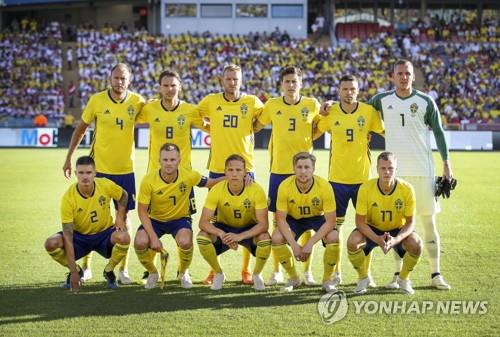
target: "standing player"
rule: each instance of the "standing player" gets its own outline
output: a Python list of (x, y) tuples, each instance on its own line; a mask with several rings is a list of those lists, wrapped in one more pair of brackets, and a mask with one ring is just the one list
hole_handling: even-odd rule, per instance
[[(227, 180), (216, 185), (208, 193), (199, 223), (200, 231), (197, 237), (197, 241), (201, 254), (215, 272), (211, 290), (220, 290), (225, 280), (225, 276), (218, 260), (218, 256), (230, 248), (236, 250), (239, 244), (245, 247), (256, 257), (252, 278), (254, 290), (264, 290), (265, 287), (261, 272), (271, 252), (271, 241), (268, 232), (268, 214), (266, 196), (261, 186), (254, 182), (245, 187), (246, 163), (243, 157), (235, 154), (228, 157), (225, 164), (225, 176)], [(216, 215), (215, 223), (211, 220)]]
[[(271, 159), (271, 171), (268, 194), (269, 202), (269, 209), (273, 214), (273, 223), (275, 228), (276, 220), (275, 216), (276, 208), (276, 200), (278, 188), (281, 182), (294, 173), (293, 162), (293, 156), (299, 152), (313, 152), (313, 123), (317, 120), (320, 106), (318, 101), (314, 98), (301, 96), (300, 91), (302, 87), (302, 69), (295, 67), (289, 66), (282, 69), (280, 75), (280, 80), (283, 96), (269, 99), (264, 106), (263, 112), (256, 121), (254, 129), (259, 130), (268, 124), (272, 124), (272, 133), (269, 148)], [(279, 268), (279, 262), (275, 254), (273, 254), (273, 274), (267, 284), (272, 285), (283, 282), (283, 275)], [(305, 261), (304, 266), (305, 284), (310, 285), (316, 284), (311, 271), (312, 252), (310, 258)], [(301, 239), (301, 244), (305, 244), (311, 237), (311, 231), (305, 231)]]
[[(114, 269), (119, 262), (124, 258), (129, 248), (130, 238), (127, 232), (125, 221), (128, 196), (126, 191), (116, 184), (105, 178), (96, 178), (96, 171), (94, 159), (89, 156), (84, 156), (77, 159), (75, 174), (77, 178), (77, 183), (71, 185), (64, 195), (61, 204), (61, 218), (63, 230), (48, 238), (45, 243), (46, 250), (53, 259), (70, 270), (64, 287), (69, 288), (73, 291), (78, 292), (80, 287), (80, 281), (83, 276), (83, 270), (76, 264), (77, 260), (95, 250), (104, 257), (109, 259), (103, 273), (109, 288), (113, 289), (117, 287)], [(118, 204), (114, 224), (110, 212), (110, 203), (112, 199)]]
[[(359, 186), (370, 178), (370, 153), (368, 141), (371, 132), (383, 134), (383, 125), (379, 113), (370, 105), (356, 101), (359, 93), (359, 82), (355, 76), (347, 75), (340, 79), (339, 97), (341, 101), (330, 106), (327, 116), (322, 116), (317, 126), (316, 136), (324, 132), (331, 132), (329, 181), (334, 191), (337, 209), (336, 214), (339, 242), (343, 243), (343, 224), (350, 199), (355, 208)], [(334, 284), (338, 285), (341, 281), (340, 266), (341, 256), (339, 252), (339, 261), (335, 269)], [(366, 260), (368, 272), (371, 259), (371, 254)], [(370, 276), (370, 286), (375, 287), (374, 283)], [(341, 244), (339, 248), (341, 252)]]
[(422, 249), (422, 241), (414, 231), (415, 198), (413, 188), (409, 183), (396, 177), (397, 160), (391, 152), (382, 152), (377, 159), (378, 179), (372, 179), (364, 183), (359, 190), (356, 211), (356, 227), (348, 238), (348, 257), (358, 274), (358, 283), (354, 293), (362, 294), (366, 292), (369, 282), (368, 271), (365, 260), (372, 249), (380, 245), (385, 255), (392, 248), (403, 260), (402, 270), (397, 281), (399, 287), (404, 293), (411, 294), (415, 293), (408, 278), (409, 274), (419, 261)]
[[(240, 154), (245, 160), (249, 175), (253, 178), (255, 169), (254, 158), (254, 134), (253, 125), (255, 120), (262, 112), (263, 103), (256, 96), (243, 93), (240, 91), (242, 83), (242, 72), (240, 66), (231, 64), (224, 67), (221, 81), (224, 92), (207, 95), (198, 105), (199, 116), (209, 119), (210, 123), (211, 148), (208, 168), (210, 172), (209, 177), (214, 178), (224, 176), (225, 164), (225, 159), (232, 154)], [(248, 269), (250, 256), (248, 252), (244, 250), (242, 272), (242, 282), (250, 285), (252, 281)], [(204, 282), (210, 284), (214, 274), (213, 270)]]
[[(417, 213), (424, 229), (424, 242), (430, 259), (431, 275), (431, 287), (443, 290), (451, 289), (440, 273), (440, 240), (435, 221), (435, 214), (440, 212), (440, 207), (434, 195), (434, 179), (435, 171), (431, 145), (431, 130), (434, 135), (439, 152), (443, 161), (443, 176), (450, 181), (453, 176), (445, 136), (441, 125), (440, 114), (435, 102), (432, 98), (412, 87), (415, 79), (413, 66), (411, 62), (406, 60), (399, 60), (394, 65), (392, 79), (396, 89), (376, 95), (368, 102), (381, 112), (384, 120), (386, 133), (385, 138), (387, 150), (392, 152), (399, 159), (398, 176), (402, 177), (414, 186), (417, 200)], [(397, 259), (397, 268), (394, 278), (389, 287), (393, 288), (398, 287), (397, 280), (401, 266), (401, 259)]]
[[(278, 191), (276, 207), (277, 230), (273, 233), (272, 240), (273, 249), (283, 267), (287, 272), (289, 276), (288, 282), (282, 291), (292, 291), (294, 287), (301, 285), (302, 281), (297, 273), (292, 256), (292, 251), (296, 261), (304, 261), (308, 259), (312, 251), (313, 245), (322, 239), (325, 250), (323, 259), (324, 269), (322, 287), (326, 292), (335, 292), (336, 288), (331, 279), (334, 267), (338, 262), (339, 254), (335, 210), (335, 200), (333, 190), (326, 180), (314, 174), (316, 158), (308, 152), (300, 152), (293, 157), (294, 174), (283, 181), (280, 185)], [(307, 230), (314, 230), (315, 234), (302, 246), (296, 240)], [(292, 250), (286, 246), (287, 242)]]
[[(119, 63), (112, 68), (110, 78), (111, 88), (98, 93), (91, 96), (82, 114), (82, 119), (74, 130), (63, 167), (63, 171), (66, 177), (71, 176), (71, 156), (81, 141), (89, 125), (93, 122), (95, 126), (90, 155), (96, 162), (97, 177), (105, 177), (113, 181), (126, 190), (128, 195), (127, 211), (135, 209), (135, 179), (133, 171), (134, 143), (134, 128), (136, 121), (136, 117), (144, 105), (143, 97), (128, 90), (131, 79), (131, 71), (129, 66), (123, 63)], [(119, 280), (123, 285), (132, 283), (128, 275), (127, 266), (128, 256), (122, 262), (120, 266)], [(90, 267), (90, 260), (84, 268), (88, 271), (85, 279), (91, 278)], [(130, 219), (127, 217), (128, 227), (130, 231)]]
[(159, 275), (154, 263), (154, 256), (151, 251), (158, 252), (163, 248), (160, 239), (164, 234), (171, 234), (176, 241), (179, 259), (178, 278), (183, 288), (192, 288), (192, 282), (188, 270), (191, 263), (193, 253), (192, 238), (192, 224), (190, 206), (190, 192), (194, 186), (205, 187), (209, 188), (222, 179), (208, 179), (197, 172), (180, 165), (181, 155), (179, 147), (171, 143), (166, 143), (160, 149), (160, 169), (149, 173), (142, 179), (138, 200), (138, 213), (142, 224), (139, 228), (136, 235), (134, 245), (139, 260), (148, 272), (145, 288), (150, 289), (155, 288)]

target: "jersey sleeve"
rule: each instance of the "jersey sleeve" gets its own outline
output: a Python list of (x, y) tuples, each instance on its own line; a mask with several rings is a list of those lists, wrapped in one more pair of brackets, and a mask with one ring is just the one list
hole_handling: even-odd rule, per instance
[(260, 99), (258, 97), (254, 96), (253, 116), (255, 118), (257, 118), (262, 114), (264, 105)]
[(372, 123), (370, 131), (379, 134), (383, 134), (384, 132), (384, 125), (379, 111), (378, 111), (374, 108), (371, 109), (372, 113)]
[(198, 186), (202, 179), (202, 175), (198, 172), (194, 170), (193, 169), (190, 173), (189, 181), (190, 181), (191, 186)]
[(95, 113), (95, 107), (94, 109), (95, 101), (95, 96), (91, 96), (87, 104), (82, 113), (81, 117), (82, 121), (86, 124), (90, 124), (94, 121), (96, 116)]
[(108, 194), (111, 198), (118, 201), (122, 196), (123, 194), (123, 189), (118, 185), (112, 181), (107, 179), (105, 179), (105, 187)]
[(362, 216), (366, 216), (367, 214), (367, 192), (368, 188), (367, 183), (363, 183), (365, 184), (362, 184), (358, 192), (356, 204), (356, 213)]
[(408, 191), (406, 197), (406, 201), (405, 214), (403, 214), (407, 217), (416, 215), (415, 214), (416, 210), (416, 205), (414, 188), (410, 185), (408, 187)]
[(441, 156), (442, 160), (447, 160), (449, 155), (443, 128), (442, 128), (439, 110), (436, 104), (433, 99), (427, 99), (429, 100), (426, 111), (424, 119), (425, 123), (431, 127), (435, 138), (437, 147)]
[(288, 213), (287, 194), (286, 188), (285, 184), (281, 183), (278, 189), (276, 205), (276, 210)]
[(330, 130), (329, 124), (329, 120), (328, 116), (319, 116), (318, 119), (317, 127), (319, 131), (323, 133)]
[(61, 223), (73, 223), (74, 221), (74, 208), (72, 204), (69, 199), (69, 194), (70, 193), (66, 192), (61, 201), (60, 211), (61, 217)]
[(199, 102), (199, 103), (196, 108), (196, 114), (202, 118), (207, 117), (209, 118), (210, 95), (206, 96)]
[(336, 204), (333, 189), (329, 184), (330, 183), (326, 183), (323, 187), (323, 211), (326, 213), (332, 212), (336, 211)]
[(224, 185), (224, 182), (219, 182), (219, 183), (215, 185), (212, 189), (210, 189), (207, 195), (204, 206), (206, 208), (214, 211), (216, 210), (219, 199), (220, 193), (220, 186)]
[(138, 196), (138, 203), (149, 205), (151, 200), (152, 187), (148, 180), (146, 175), (142, 180), (141, 183)]
[(205, 131), (207, 131), (207, 128), (205, 127), (203, 122), (203, 118), (200, 116), (199, 111), (196, 107), (197, 106), (193, 106), (191, 112), (191, 127), (199, 129)]
[(264, 191), (260, 185), (256, 185), (255, 200), (255, 209), (258, 210), (265, 209), (268, 207), (267, 203), (267, 199)]
[(151, 103), (153, 102), (149, 102), (143, 106), (138, 114), (137, 113), (136, 120), (136, 124), (143, 124), (148, 123), (148, 112), (150, 109)]
[(265, 126), (271, 123), (271, 103), (270, 105), (271, 100), (269, 100), (264, 104), (262, 112), (258, 117), (257, 119), (259, 123)]
[(382, 119), (383, 119), (383, 114), (381, 100), (379, 95), (376, 95), (369, 99), (370, 100), (366, 103), (374, 107), (380, 114)]

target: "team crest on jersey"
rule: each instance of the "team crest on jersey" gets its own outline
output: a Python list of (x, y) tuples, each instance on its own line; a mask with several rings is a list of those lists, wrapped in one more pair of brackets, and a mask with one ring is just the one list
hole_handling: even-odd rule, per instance
[(242, 118), (246, 118), (246, 116), (248, 112), (248, 106), (246, 104), (242, 104), (241, 106), (240, 104), (240, 110), (242, 117)]
[(133, 119), (135, 114), (135, 110), (133, 106), (131, 105), (129, 105), (127, 109), (127, 113), (128, 113), (130, 119)]
[(418, 105), (416, 103), (412, 103), (410, 106), (410, 110), (412, 118), (413, 116), (414, 118), (418, 110)]
[(366, 121), (364, 117), (363, 116), (359, 116), (357, 120), (357, 124), (360, 130), (361, 131), (365, 125)]
[(306, 107), (305, 107), (301, 109), (301, 114), (302, 120), (307, 120), (307, 119), (309, 112), (308, 108)]
[(181, 129), (182, 127), (183, 129), (184, 124), (185, 126), (186, 119), (184, 115), (179, 115), (177, 119), (177, 123)]
[(314, 208), (315, 207), (319, 207), (320, 203), (320, 199), (319, 198), (315, 196), (311, 201)]
[(396, 210), (399, 212), (401, 211), (403, 207), (403, 203), (401, 199), (397, 199), (394, 204)]
[(103, 207), (105, 204), (106, 200), (104, 196), (100, 196), (98, 200), (100, 206)]
[(187, 189), (187, 185), (183, 182), (179, 185), (179, 189), (181, 193), (185, 193), (186, 189)]
[(250, 209), (252, 205), (251, 201), (248, 198), (243, 201), (243, 205), (245, 209)]

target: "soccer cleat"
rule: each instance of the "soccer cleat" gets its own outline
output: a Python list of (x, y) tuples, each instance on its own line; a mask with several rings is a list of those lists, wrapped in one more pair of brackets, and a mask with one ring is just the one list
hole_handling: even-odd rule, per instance
[(156, 273), (149, 273), (145, 286), (145, 289), (151, 289), (156, 288), (159, 277), (159, 275), (156, 271)]
[(368, 282), (368, 287), (372, 288), (376, 288), (377, 286), (371, 274), (368, 274), (369, 284)]
[(270, 286), (275, 285), (281, 283), (285, 282), (284, 281), (283, 273), (280, 271), (276, 272), (273, 272), (271, 277), (266, 283), (266, 285)]
[(183, 273), (179, 273), (178, 278), (180, 281), (181, 287), (187, 289), (189, 289), (193, 287), (193, 285), (192, 281), (188, 272), (187, 271)]
[(130, 278), (127, 271), (123, 270), (120, 270), (118, 278), (118, 282), (123, 285), (128, 285), (133, 283), (133, 282)]
[(412, 287), (411, 281), (408, 279), (398, 279), (397, 284), (398, 282), (399, 288), (402, 292), (406, 294), (413, 295), (415, 292), (413, 288)]
[(203, 280), (203, 284), (207, 285), (211, 285), (213, 282), (213, 278), (214, 280), (215, 273), (214, 271), (210, 271), (206, 278)]
[(445, 282), (444, 277), (443, 279), (442, 275), (438, 274), (439, 275), (434, 276), (431, 281), (431, 287), (435, 288), (439, 290), (450, 290), (451, 288), (451, 286)]
[[(67, 275), (65, 282), (63, 282), (60, 286), (61, 288), (66, 289), (70, 289), (71, 287), (70, 281), (71, 273), (70, 271)], [(83, 269), (81, 269), (78, 265), (77, 268), (78, 269), (81, 281), (82, 283), (84, 275)]]
[(222, 273), (216, 273), (214, 276), (212, 285), (211, 286), (211, 290), (218, 290), (222, 289), (223, 284), (225, 280), (225, 275)]
[(399, 279), (399, 274), (394, 274), (394, 275), (391, 281), (386, 287), (386, 288), (391, 289), (398, 289), (399, 287), (398, 281)]
[(342, 283), (342, 278), (340, 273), (336, 272), (333, 275), (333, 277), (331, 281), (334, 286), (336, 287)]
[(146, 272), (145, 270), (141, 279), (142, 284), (144, 284), (145, 285), (149, 276), (149, 273), (146, 269)]
[(82, 281), (85, 282), (91, 279), (92, 279), (93, 275), (92, 276), (92, 271), (89, 269), (81, 269), (83, 270), (83, 274)]
[(260, 291), (265, 290), (265, 286), (264, 281), (261, 275), (262, 274), (254, 274), (252, 277), (253, 284), (253, 288), (257, 291)]
[(299, 278), (294, 279), (290, 278), (289, 278), (286, 285), (280, 289), (284, 292), (289, 292), (293, 291), (293, 289), (302, 285), (302, 280)]
[(309, 286), (313, 286), (317, 284), (317, 283), (314, 278), (312, 272), (308, 271), (304, 273), (304, 283)]
[(241, 272), (242, 282), (244, 284), (249, 285), (253, 284), (252, 275), (247, 271), (243, 271)]
[(323, 282), (322, 287), (323, 290), (328, 293), (333, 293), (337, 292), (336, 285), (334, 284), (334, 280), (328, 280)]
[(107, 287), (110, 289), (114, 289), (118, 288), (116, 277), (114, 271), (106, 272), (104, 269), (103, 274), (103, 275), (105, 279), (107, 282)]
[(355, 294), (363, 294), (367, 292), (367, 288), (369, 284), (370, 280), (369, 277), (365, 277), (367, 278), (360, 279), (358, 280), (357, 285), (354, 291)]

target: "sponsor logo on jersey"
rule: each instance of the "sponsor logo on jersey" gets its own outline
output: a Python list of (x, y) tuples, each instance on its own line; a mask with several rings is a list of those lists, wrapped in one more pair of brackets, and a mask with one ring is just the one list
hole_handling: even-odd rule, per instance
[(222, 111), (221, 105), (220, 107), (219, 105), (216, 109), (216, 111)]
[(225, 207), (229, 207), (231, 205), (227, 202), (225, 202), (224, 205)]
[(277, 116), (281, 116), (282, 114), (282, 113), (279, 109), (276, 113)]
[(389, 110), (393, 110), (393, 106), (391, 105), (389, 105), (387, 109)]
[(336, 122), (335, 120), (334, 126), (340, 126), (340, 122), (337, 120)]
[(291, 204), (295, 204), (295, 203), (294, 199), (292, 199), (288, 202)]
[(107, 108), (104, 112), (104, 114), (111, 114), (110, 110), (108, 109)]
[(161, 190), (156, 193), (158, 195), (163, 195), (163, 192)]
[(154, 122), (160, 122), (160, 120), (157, 116), (157, 118), (155, 118)]
[(375, 201), (371, 206), (372, 207), (378, 207), (378, 205)]
[(77, 211), (78, 213), (83, 212), (83, 209), (82, 208), (78, 208)]

